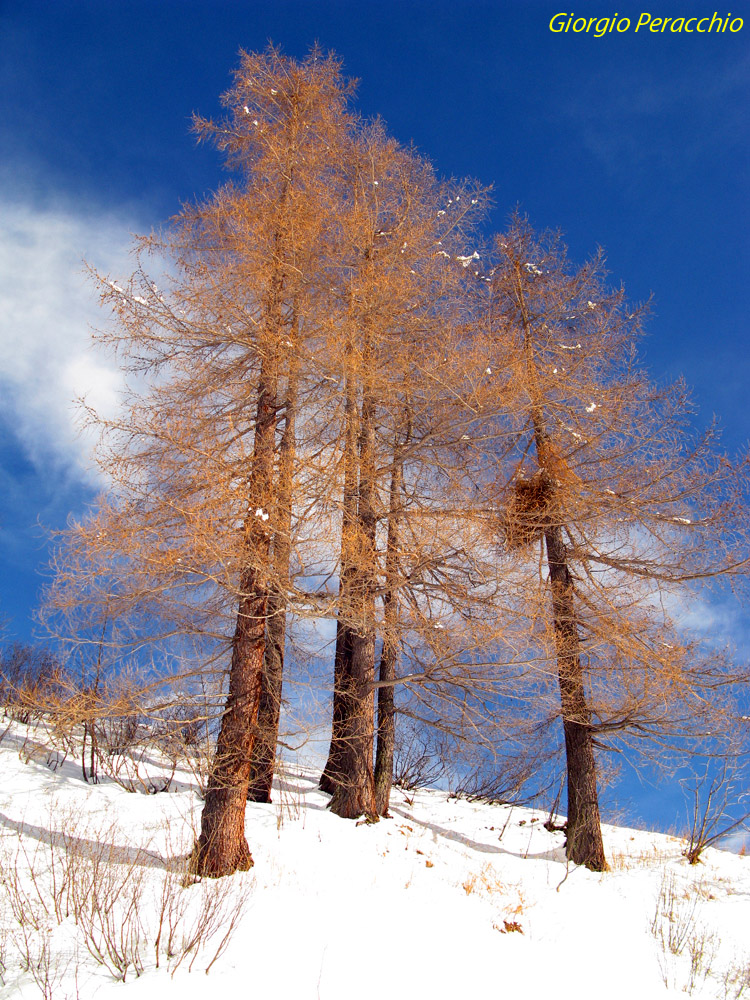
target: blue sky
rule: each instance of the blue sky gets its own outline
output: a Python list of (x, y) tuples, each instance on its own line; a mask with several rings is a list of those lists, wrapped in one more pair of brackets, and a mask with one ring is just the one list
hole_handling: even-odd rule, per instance
[[(86, 461), (91, 441), (75, 433), (73, 399), (85, 392), (104, 410), (114, 402), (118, 381), (114, 364), (88, 351), (88, 326), (98, 322), (95, 298), (82, 273), (82, 258), (111, 274), (127, 274), (129, 234), (157, 227), (187, 200), (213, 190), (225, 177), (215, 151), (196, 147), (188, 128), (191, 111), (214, 115), (240, 48), (258, 50), (271, 40), (293, 56), (303, 56), (315, 41), (342, 56), (347, 74), (360, 79), (358, 105), (365, 115), (380, 114), (401, 142), (414, 142), (443, 175), (473, 176), (494, 186), (496, 209), (488, 226), (498, 230), (517, 203), (538, 228), (561, 228), (576, 261), (604, 245), (614, 283), (623, 283), (635, 301), (654, 296), (654, 310), (643, 352), (654, 380), (683, 375), (694, 388), (697, 427), (719, 415), (727, 450), (741, 449), (750, 439), (748, 317), (748, 99), (750, 76), (750, 6), (744, 30), (734, 34), (552, 34), (548, 26), (558, 2), (376, 2), (209, 0), (20, 0), (0, 4), (0, 149), (0, 560), (0, 614), (10, 619), (9, 636), (26, 638), (46, 553), (42, 525), (58, 528), (92, 496), (97, 482)], [(636, 17), (642, 7), (577, 3), (576, 15)], [(662, 14), (704, 16), (709, 7), (688, 1), (665, 3)], [(731, 609), (720, 620), (743, 643), (748, 622)]]

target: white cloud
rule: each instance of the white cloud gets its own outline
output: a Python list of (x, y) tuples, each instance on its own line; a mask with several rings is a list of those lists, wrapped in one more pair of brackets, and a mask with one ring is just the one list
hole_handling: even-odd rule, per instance
[(750, 830), (746, 829), (741, 829), (720, 840), (716, 845), (720, 849), (737, 853), (747, 853), (750, 849)]
[(40, 470), (52, 467), (82, 480), (96, 480), (89, 461), (91, 438), (77, 432), (75, 399), (82, 396), (103, 413), (114, 412), (122, 380), (115, 363), (90, 348), (90, 328), (104, 322), (95, 290), (84, 274), (83, 258), (105, 273), (124, 275), (133, 268), (127, 254), (131, 240), (130, 233), (139, 228), (134, 219), (71, 205), (38, 207), (32, 199), (13, 199), (6, 192), (0, 203), (0, 413), (12, 425), (31, 462)]

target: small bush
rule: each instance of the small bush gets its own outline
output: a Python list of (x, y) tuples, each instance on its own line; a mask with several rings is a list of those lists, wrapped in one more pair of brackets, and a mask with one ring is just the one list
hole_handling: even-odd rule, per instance
[(0, 702), (4, 707), (6, 715), (19, 723), (28, 724), (42, 714), (58, 701), (66, 682), (65, 672), (60, 662), (54, 654), (44, 648), (20, 643), (14, 643), (4, 648), (0, 656)]
[(430, 787), (439, 781), (446, 773), (445, 757), (440, 746), (435, 745), (429, 734), (422, 732), (414, 725), (397, 726), (394, 751), (393, 772), (393, 784), (407, 791), (413, 791), (419, 788)]

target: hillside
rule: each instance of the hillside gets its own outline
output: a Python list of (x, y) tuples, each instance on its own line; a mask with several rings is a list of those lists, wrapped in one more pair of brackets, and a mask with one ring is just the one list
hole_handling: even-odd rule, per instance
[[(88, 786), (78, 763), (49, 748), (41, 731), (3, 722), (0, 755), (1, 958), (5, 967), (0, 998), (131, 997), (135, 1000), (189, 1000), (206, 996), (338, 1000), (382, 998), (606, 997), (610, 998), (723, 997), (750, 996), (750, 858), (708, 849), (701, 864), (691, 868), (682, 856), (682, 842), (674, 837), (610, 826), (603, 829), (610, 871), (602, 875), (565, 865), (562, 832), (547, 832), (541, 811), (451, 799), (440, 791), (394, 792), (392, 817), (372, 825), (341, 820), (326, 810), (326, 797), (316, 790), (316, 775), (304, 768), (289, 769), (279, 782), (272, 805), (249, 805), (246, 830), (256, 867), (244, 876), (186, 885), (185, 863), (202, 807), (194, 776), (179, 770), (166, 793), (129, 792), (109, 778)], [(156, 777), (159, 762), (143, 760), (139, 773)]]

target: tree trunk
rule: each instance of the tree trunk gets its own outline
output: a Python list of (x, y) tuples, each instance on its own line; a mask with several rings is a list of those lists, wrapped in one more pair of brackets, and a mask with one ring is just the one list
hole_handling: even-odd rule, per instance
[(244, 823), (250, 762), (259, 702), (262, 671), (265, 624), (265, 599), (259, 594), (253, 593), (255, 572), (249, 571), (243, 579), (243, 590), (249, 591), (249, 595), (241, 600), (233, 644), (229, 692), (211, 771), (201, 822), (201, 833), (194, 855), (193, 863), (196, 875), (218, 877), (249, 869), (253, 863), (244, 832)]
[[(332, 701), (332, 732), (328, 758), (319, 782), (319, 789), (332, 796), (341, 777), (345, 773), (343, 728), (345, 716), (346, 687), (351, 671), (351, 642), (352, 638), (350, 625), (339, 617), (337, 622)], [(339, 587), (339, 615), (345, 598), (346, 582), (342, 571)]]
[(268, 621), (255, 740), (249, 774), (247, 799), (252, 802), (267, 803), (272, 802), (271, 793), (274, 774), (282, 692), (286, 622), (286, 606), (275, 593), (269, 598), (267, 615)]
[(193, 868), (199, 876), (219, 877), (250, 868), (253, 863), (244, 832), (244, 821), (251, 761), (261, 692), (269, 591), (268, 571), (271, 539), (268, 523), (263, 517), (272, 505), (278, 375), (276, 363), (280, 315), (281, 278), (277, 277), (272, 284), (268, 317), (269, 336), (261, 367), (258, 385), (253, 461), (248, 487), (249, 505), (245, 523), (245, 549), (247, 564), (241, 575), (239, 607), (233, 640), (228, 696), (210, 774), (201, 823), (201, 833), (193, 855)]
[(377, 816), (372, 760), (374, 703), (372, 681), (375, 642), (374, 631), (366, 634), (354, 634), (352, 644), (351, 669), (346, 681), (342, 700), (343, 715), (341, 729), (341, 769), (329, 806), (332, 812), (344, 818), (356, 818), (362, 815), (374, 820)]
[[(328, 759), (319, 783), (321, 790), (332, 795), (336, 789), (340, 776), (345, 774), (345, 751), (342, 728), (344, 724), (346, 689), (351, 669), (352, 637), (351, 626), (351, 592), (358, 483), (357, 450), (358, 420), (355, 381), (349, 372), (346, 385), (345, 422), (344, 484), (342, 511), (342, 526), (339, 592), (332, 703), (332, 733)], [(347, 362), (352, 351), (347, 351)]]
[[(376, 528), (375, 497), (375, 406), (369, 388), (365, 386), (363, 398), (359, 447), (359, 483), (357, 517), (354, 535), (354, 567), (351, 584), (353, 619), (349, 676), (344, 679), (341, 768), (329, 808), (342, 818), (354, 818), (363, 814), (372, 819), (377, 817), (373, 769), (374, 705), (373, 683), (375, 642), (375, 532)], [(370, 361), (366, 345), (364, 365)]]
[(586, 701), (583, 674), (580, 661), (578, 629), (573, 597), (573, 588), (561, 528), (555, 525), (544, 530), (552, 594), (553, 618), (566, 753), (568, 797), (566, 857), (577, 864), (582, 864), (594, 871), (603, 871), (607, 868), (602, 839), (597, 787), (596, 767), (591, 728), (591, 715)]
[(270, 803), (277, 744), (282, 691), (287, 613), (287, 595), (291, 550), (292, 501), (295, 456), (296, 452), (295, 431), (298, 373), (298, 358), (296, 354), (290, 368), (285, 409), (285, 422), (281, 440), (273, 544), (273, 567), (274, 583), (268, 604), (266, 645), (257, 728), (257, 733), (250, 773), (248, 796), (249, 801)]
[(394, 463), (391, 477), (386, 558), (386, 579), (384, 597), (384, 620), (383, 643), (379, 671), (379, 681), (385, 685), (378, 688), (377, 705), (377, 743), (374, 779), (377, 813), (382, 816), (388, 816), (390, 794), (392, 785), (395, 738), (395, 714), (393, 681), (395, 680), (398, 645), (396, 634), (398, 623), (398, 597), (397, 592), (399, 535), (398, 526), (398, 510), (401, 500), (401, 487), (403, 479), (403, 457), (397, 444), (394, 450)]
[[(377, 710), (377, 745), (374, 777), (375, 785), (376, 808), (379, 815), (385, 817), (389, 815), (389, 805), (393, 776), (393, 765), (395, 742), (395, 722), (394, 689), (391, 683), (378, 689)], [(397, 654), (396, 643), (389, 637), (384, 641), (379, 670), (379, 681), (384, 682), (392, 682), (395, 678), (395, 669)]]

